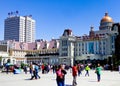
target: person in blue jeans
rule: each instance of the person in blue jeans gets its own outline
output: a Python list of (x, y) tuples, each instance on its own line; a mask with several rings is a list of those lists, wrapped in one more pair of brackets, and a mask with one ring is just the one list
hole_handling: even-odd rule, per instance
[(39, 69), (38, 65), (35, 63), (33, 63), (32, 66), (32, 70), (33, 74), (30, 80), (34, 79), (33, 78), (37, 79), (38, 77), (40, 80), (40, 76), (38, 75)]
[(56, 75), (57, 77), (56, 78), (57, 86), (65, 86), (65, 74), (67, 73), (64, 69), (62, 65), (59, 65), (57, 71), (56, 70)]
[(37, 74), (35, 74), (37, 78), (41, 79), (40, 78), (40, 77), (38, 73), (39, 72), (39, 68), (38, 64), (35, 63), (35, 73)]
[(101, 78), (101, 72), (102, 68), (99, 63), (95, 71), (95, 72), (97, 75), (97, 81), (100, 82)]
[(87, 65), (85, 68), (86, 73), (85, 76), (87, 76), (88, 75), (89, 77), (89, 73), (90, 67)]

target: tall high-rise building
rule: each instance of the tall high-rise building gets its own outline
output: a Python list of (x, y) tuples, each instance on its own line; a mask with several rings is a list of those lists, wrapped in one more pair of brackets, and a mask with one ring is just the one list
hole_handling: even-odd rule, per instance
[(12, 13), (8, 13), (9, 16), (5, 19), (4, 26), (4, 40), (13, 40), (21, 42), (34, 42), (35, 40), (35, 20), (32, 19), (32, 16), (20, 16), (16, 15), (19, 13), (17, 12), (13, 14), (13, 11)]

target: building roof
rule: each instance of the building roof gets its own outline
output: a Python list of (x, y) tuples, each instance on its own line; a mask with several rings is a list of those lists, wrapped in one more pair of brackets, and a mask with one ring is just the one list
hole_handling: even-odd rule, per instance
[(108, 13), (105, 13), (105, 16), (101, 19), (101, 23), (106, 22), (113, 22), (112, 18), (109, 16), (108, 17)]

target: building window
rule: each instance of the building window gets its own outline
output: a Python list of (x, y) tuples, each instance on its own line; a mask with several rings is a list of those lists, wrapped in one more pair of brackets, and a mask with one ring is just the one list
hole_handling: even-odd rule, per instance
[(67, 40), (62, 40), (62, 46), (67, 46), (68, 45)]

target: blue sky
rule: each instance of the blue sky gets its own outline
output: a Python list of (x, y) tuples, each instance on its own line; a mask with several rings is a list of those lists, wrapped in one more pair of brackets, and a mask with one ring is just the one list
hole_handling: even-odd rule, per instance
[(120, 22), (120, 0), (0, 0), (0, 40), (3, 40), (4, 38), (4, 18), (5, 20), (8, 16), (8, 12), (19, 10), (19, 15), (23, 16), (26, 15), (31, 15), (34, 17), (32, 18), (36, 20), (36, 39), (40, 39), (51, 40), (51, 38), (58, 38), (62, 35), (64, 30), (70, 28), (68, 29), (72, 29), (74, 35), (81, 36), (84, 34), (88, 34), (90, 29), (91, 24), (93, 27), (94, 25), (94, 30), (98, 30), (100, 21), (106, 12), (108, 12), (109, 16), (111, 16), (112, 17), (114, 22)]

